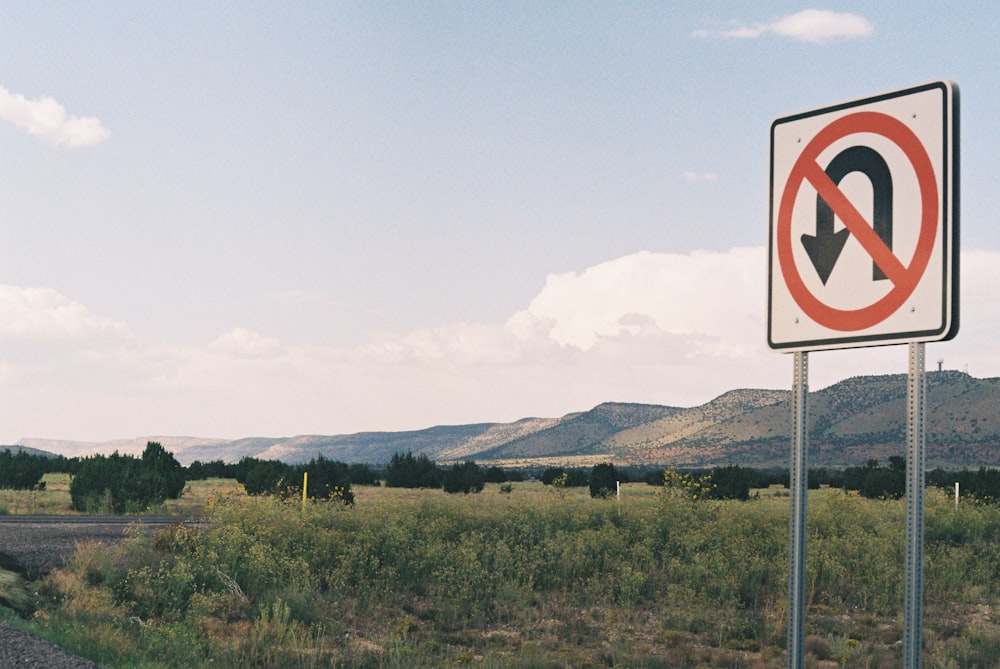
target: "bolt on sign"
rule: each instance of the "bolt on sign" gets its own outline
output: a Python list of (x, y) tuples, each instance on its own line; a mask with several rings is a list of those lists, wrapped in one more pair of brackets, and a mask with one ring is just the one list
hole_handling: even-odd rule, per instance
[(953, 339), (958, 329), (958, 87), (950, 81), (938, 81), (775, 119), (771, 127), (768, 316), (768, 343), (771, 348), (792, 352)]

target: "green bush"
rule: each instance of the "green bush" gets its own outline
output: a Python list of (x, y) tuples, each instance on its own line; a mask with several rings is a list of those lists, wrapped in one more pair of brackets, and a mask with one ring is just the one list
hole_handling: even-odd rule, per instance
[(265, 460), (258, 460), (251, 458), (246, 458), (241, 462), (242, 468), (242, 478), (238, 479), (244, 486), (247, 493), (251, 495), (276, 494), (283, 483), (292, 476), (292, 471), (291, 467), (279, 461)]
[(601, 463), (593, 467), (589, 480), (589, 488), (591, 497), (596, 498), (608, 498), (616, 495), (618, 482), (619, 479), (613, 464), (607, 463)]
[(322, 456), (318, 456), (306, 464), (293, 466), (279, 461), (245, 458), (240, 462), (239, 469), (243, 477), (242, 484), (249, 495), (271, 495), (287, 498), (302, 498), (302, 483), (306, 481), (308, 498), (314, 500), (336, 500), (349, 504), (353, 503), (354, 497), (351, 487), (351, 468), (344, 463), (327, 459)]
[(711, 469), (709, 477), (712, 488), (710, 498), (722, 500), (728, 499), (745, 501), (749, 499), (751, 486), (757, 475), (753, 469), (745, 468), (735, 465)]
[(351, 483), (357, 485), (379, 485), (379, 478), (369, 465), (361, 463), (349, 464), (349, 478)]
[(560, 467), (553, 467), (545, 470), (540, 479), (545, 485), (558, 485), (565, 488), (582, 487), (588, 486), (589, 482), (588, 474), (584, 470), (572, 468), (568, 469)]
[(444, 473), (442, 481), (444, 491), (448, 493), (477, 493), (483, 490), (486, 481), (484, 472), (478, 464), (472, 461), (468, 461), (454, 466)]
[(303, 475), (308, 472), (307, 497), (313, 500), (331, 500), (338, 501), (348, 504), (353, 504), (354, 495), (351, 489), (351, 469), (344, 463), (327, 459), (322, 456), (318, 456), (307, 464), (294, 467), (292, 471), (292, 477), (280, 492), (285, 496), (293, 496), (297, 497), (301, 495), (301, 488), (296, 482), (303, 480)]
[(843, 486), (845, 490), (857, 490), (862, 496), (872, 499), (900, 499), (905, 493), (905, 478), (906, 466), (905, 459), (900, 456), (891, 456), (887, 467), (879, 467), (876, 459), (869, 460), (864, 466), (844, 469), (844, 481)]
[(140, 479), (147, 490), (146, 494), (152, 499), (159, 500), (178, 498), (184, 490), (185, 480), (183, 468), (176, 459), (157, 442), (149, 442), (141, 457), (141, 474)]
[(442, 484), (442, 472), (424, 453), (415, 457), (411, 452), (405, 454), (397, 453), (393, 454), (386, 468), (385, 475), (386, 487), (419, 488), (440, 488)]
[(221, 460), (216, 460), (205, 463), (196, 460), (185, 468), (185, 477), (188, 481), (199, 480), (204, 480), (210, 478), (236, 478), (238, 465), (232, 464), (228, 464)]
[(19, 451), (13, 455), (9, 449), (0, 450), (0, 488), (29, 490), (37, 486), (41, 481), (42, 476), (48, 471), (49, 458), (38, 455), (32, 455), (24, 451)]
[(70, 492), (73, 510), (106, 513), (141, 512), (168, 499), (177, 499), (183, 491), (185, 483), (182, 466), (158, 442), (149, 442), (140, 459), (115, 452), (111, 456), (97, 455), (82, 459), (70, 484)]
[(955, 483), (959, 483), (959, 492), (962, 497), (973, 498), (981, 501), (995, 503), (1000, 502), (1000, 470), (991, 468), (982, 467), (975, 471), (963, 470), (957, 472), (953, 471), (935, 470), (927, 474), (927, 483), (944, 489), (949, 492), (953, 491)]

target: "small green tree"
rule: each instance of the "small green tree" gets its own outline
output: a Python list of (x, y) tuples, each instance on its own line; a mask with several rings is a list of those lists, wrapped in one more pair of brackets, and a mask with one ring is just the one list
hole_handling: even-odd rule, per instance
[(0, 450), (0, 488), (5, 488), (25, 490), (30, 490), (39, 484), (43, 475), (48, 469), (45, 456), (33, 455), (22, 450), (13, 455), (9, 449)]
[(736, 464), (712, 469), (709, 475), (710, 489), (709, 498), (714, 499), (729, 499), (745, 501), (749, 499), (751, 485), (756, 473), (751, 469), (739, 467)]
[(369, 465), (361, 463), (355, 463), (349, 465), (348, 471), (351, 484), (375, 486), (379, 485), (379, 478)]
[(844, 490), (857, 490), (862, 496), (873, 499), (887, 498), (896, 499), (901, 498), (905, 493), (905, 475), (906, 465), (905, 458), (898, 456), (890, 456), (888, 468), (879, 467), (877, 460), (871, 459), (862, 467), (847, 468), (844, 472)]
[(449, 493), (479, 493), (485, 486), (485, 474), (479, 465), (473, 461), (468, 461), (454, 466), (443, 474), (443, 489)]
[(182, 494), (186, 482), (183, 468), (173, 455), (164, 449), (159, 442), (148, 442), (141, 458), (141, 475), (150, 487), (148, 495), (150, 500), (176, 499)]
[(503, 468), (493, 465), (485, 469), (484, 472), (485, 479), (487, 483), (505, 483), (508, 479), (508, 474)]
[(405, 454), (396, 453), (392, 456), (385, 472), (386, 487), (421, 488), (440, 488), (442, 484), (442, 472), (426, 455), (422, 454), (415, 457), (410, 451)]
[(320, 455), (307, 464), (295, 468), (293, 476), (285, 482), (282, 494), (286, 496), (301, 495), (301, 483), (304, 474), (308, 472), (307, 497), (314, 500), (327, 500), (340, 501), (347, 505), (352, 505), (354, 501), (354, 495), (351, 489), (351, 480), (348, 466), (344, 463), (327, 459)]
[(246, 492), (251, 495), (258, 495), (277, 494), (282, 484), (293, 475), (291, 467), (279, 461), (265, 460), (255, 460), (247, 463), (246, 471), (243, 482)]
[(188, 481), (195, 480), (204, 480), (210, 478), (237, 478), (238, 465), (234, 464), (227, 464), (222, 460), (216, 460), (208, 462), (203, 462), (196, 460), (185, 468), (185, 477)]
[(618, 478), (614, 465), (610, 463), (601, 463), (593, 467), (590, 477), (589, 483), (590, 495), (594, 498), (608, 498), (616, 495)]
[(583, 487), (588, 485), (590, 479), (586, 471), (581, 469), (565, 469), (561, 467), (553, 467), (545, 470), (541, 477), (541, 481), (546, 485), (553, 485), (558, 480), (560, 486), (569, 488), (576, 487)]
[(172, 455), (157, 442), (148, 442), (141, 459), (115, 452), (111, 456), (97, 455), (81, 460), (70, 485), (71, 500), (73, 508), (80, 511), (111, 511), (115, 513), (123, 513), (127, 511), (144, 511), (152, 505), (159, 504), (168, 499), (176, 499), (182, 492), (185, 484), (183, 469)]
[(544, 485), (552, 485), (556, 479), (560, 478), (565, 472), (564, 468), (560, 467), (550, 467), (543, 471), (540, 479)]

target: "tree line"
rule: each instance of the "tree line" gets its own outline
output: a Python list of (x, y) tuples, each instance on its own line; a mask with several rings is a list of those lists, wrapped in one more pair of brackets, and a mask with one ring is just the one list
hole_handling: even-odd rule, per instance
[[(149, 442), (141, 456), (114, 454), (69, 458), (0, 450), (0, 489), (43, 489), (43, 475), (52, 472), (71, 473), (70, 492), (73, 510), (109, 513), (140, 512), (181, 495), (187, 481), (211, 478), (232, 478), (241, 483), (249, 494), (300, 498), (307, 473), (306, 496), (314, 500), (334, 500), (350, 505), (354, 500), (353, 485), (385, 485), (389, 487), (441, 489), (449, 493), (479, 493), (487, 483), (507, 484), (500, 491), (510, 492), (509, 483), (535, 477), (545, 484), (560, 488), (589, 487), (592, 497), (613, 497), (619, 483), (638, 481), (671, 488), (697, 499), (749, 499), (751, 490), (777, 485), (789, 487), (788, 469), (757, 469), (732, 465), (708, 469), (618, 468), (607, 462), (588, 469), (556, 467), (539, 470), (506, 469), (467, 461), (442, 468), (423, 454), (395, 453), (383, 468), (329, 460), (320, 455), (305, 464), (294, 464), (246, 457), (235, 463), (195, 461), (185, 468), (157, 442)], [(842, 469), (810, 468), (807, 481), (810, 488), (829, 487), (853, 491), (867, 498), (898, 499), (905, 494), (906, 459), (893, 455), (883, 467), (873, 458), (861, 466)], [(989, 502), (1000, 502), (1000, 470), (983, 467), (977, 470), (950, 471), (938, 468), (926, 474), (927, 485), (952, 490), (957, 482), (962, 496)]]
[[(906, 493), (906, 459), (901, 456), (890, 456), (886, 465), (882, 467), (876, 459), (869, 459), (864, 465), (842, 469), (812, 468), (808, 470), (807, 483), (810, 490), (825, 487), (857, 492), (860, 496), (871, 499), (901, 499)], [(939, 468), (926, 472), (925, 479), (926, 485), (951, 491), (958, 482), (961, 497), (994, 503), (1000, 502), (1000, 469), (981, 467), (977, 470), (948, 470)], [(785, 469), (758, 470), (733, 466), (708, 470), (692, 470), (682, 473), (693, 478), (708, 477), (708, 481), (718, 481), (727, 498), (743, 499), (743, 491), (756, 488), (765, 488), (774, 485), (789, 487), (789, 471)], [(644, 477), (651, 485), (663, 485), (664, 478), (669, 479), (669, 470), (650, 470)], [(729, 495), (739, 490), (739, 495)]]

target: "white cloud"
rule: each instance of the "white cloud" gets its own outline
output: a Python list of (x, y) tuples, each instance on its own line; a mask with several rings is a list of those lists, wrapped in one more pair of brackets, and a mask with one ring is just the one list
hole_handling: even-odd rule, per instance
[(94, 145), (104, 141), (110, 137), (110, 133), (97, 118), (70, 116), (62, 105), (50, 96), (30, 99), (21, 94), (11, 92), (0, 86), (0, 119), (12, 123), (46, 142), (57, 146), (78, 147)]
[(27, 287), (0, 285), (0, 337), (27, 339), (72, 339), (100, 334), (122, 335), (128, 330), (123, 324), (95, 315), (84, 306), (49, 288)]
[(494, 326), (470, 323), (459, 323), (447, 326), (419, 329), (401, 336), (382, 334), (376, 342), (359, 349), (365, 358), (377, 363), (413, 363), (446, 365), (450, 367), (484, 363), (490, 364), (497, 363), (501, 364), (518, 360), (521, 354), (521, 342), (512, 334)]
[(795, 14), (785, 16), (769, 23), (762, 23), (721, 31), (697, 30), (692, 35), (696, 37), (721, 36), (742, 39), (754, 39), (770, 33), (800, 41), (821, 43), (831, 41), (861, 38), (870, 36), (874, 31), (872, 24), (865, 18), (855, 14), (816, 9), (807, 9)]
[(582, 272), (549, 276), (543, 289), (532, 301), (525, 312), (514, 316), (512, 328), (530, 320), (549, 324), (547, 335), (558, 343), (588, 350), (602, 339), (654, 326), (666, 333), (704, 339), (704, 343), (728, 340), (727, 348), (741, 349), (763, 342), (762, 336), (753, 341), (746, 338), (755, 330), (763, 332), (766, 258), (762, 248), (737, 248), (724, 253), (698, 252), (690, 254), (669, 254), (642, 252), (597, 265)]
[[(453, 323), (401, 333), (382, 333), (357, 347), (306, 346), (237, 327), (201, 347), (120, 337), (124, 328), (47, 289), (0, 289), (0, 337), (0, 399), (7, 417), (0, 443), (26, 436), (94, 440), (150, 434), (232, 437), (413, 429), (439, 424), (511, 420), (529, 416), (556, 416), (611, 400), (693, 406), (738, 387), (789, 388), (791, 383), (791, 357), (766, 349), (766, 250), (761, 247), (681, 254), (639, 252), (574, 272), (550, 275), (531, 302), (502, 323)], [(972, 251), (962, 256), (962, 329), (955, 341), (928, 345), (929, 367), (943, 357), (946, 369), (965, 369), (978, 377), (1000, 376), (1000, 355), (995, 344), (1000, 318), (995, 288), (1000, 282), (1000, 252)], [(821, 352), (810, 356), (810, 388), (818, 389), (852, 375), (906, 372), (906, 346)], [(24, 337), (59, 336), (37, 344), (44, 355), (20, 356), (12, 331)], [(114, 336), (73, 339), (81, 331)]]
[(874, 31), (870, 22), (863, 17), (848, 13), (838, 13), (826, 10), (808, 9), (793, 15), (786, 16), (771, 24), (770, 30), (779, 35), (803, 41), (820, 42), (841, 39), (850, 39), (870, 36)]
[(691, 171), (684, 171), (682, 175), (685, 181), (693, 183), (699, 181), (714, 181), (718, 178), (716, 174), (707, 172), (701, 174)]
[(212, 350), (236, 356), (257, 357), (268, 357), (276, 355), (283, 350), (279, 340), (265, 336), (244, 328), (238, 327), (215, 339), (209, 346)]

